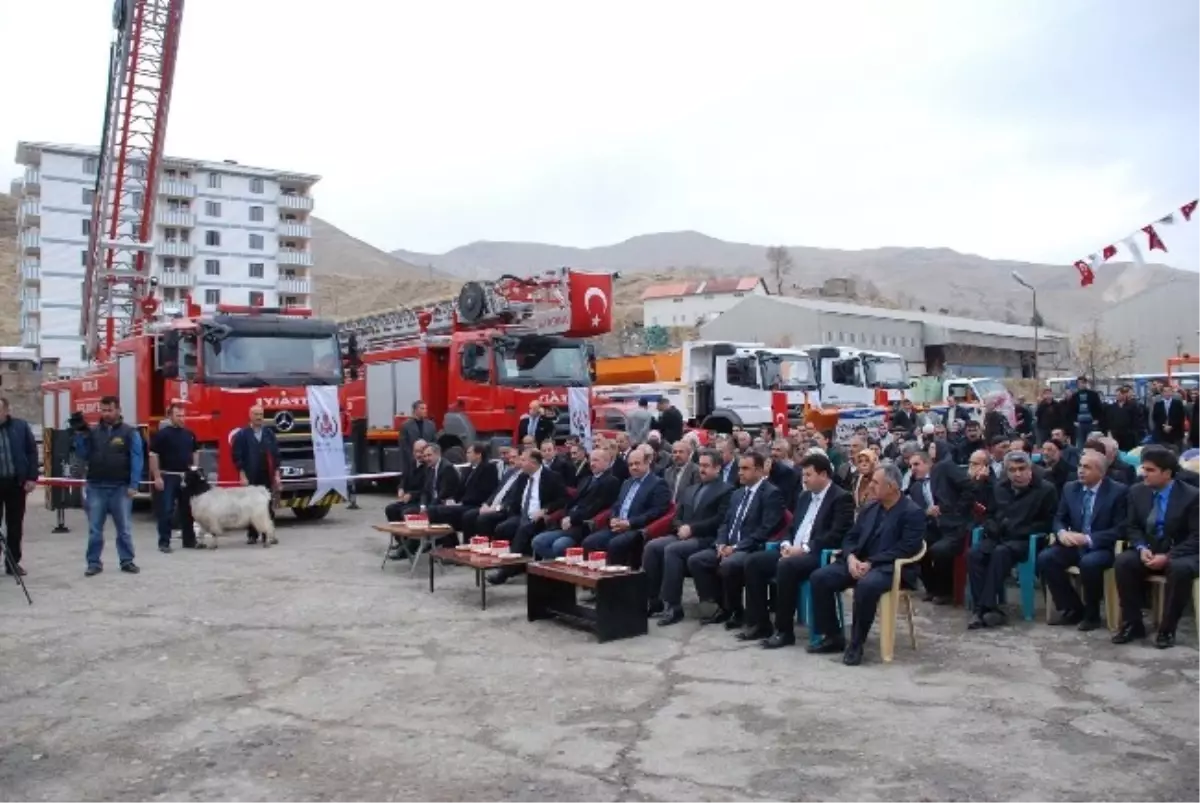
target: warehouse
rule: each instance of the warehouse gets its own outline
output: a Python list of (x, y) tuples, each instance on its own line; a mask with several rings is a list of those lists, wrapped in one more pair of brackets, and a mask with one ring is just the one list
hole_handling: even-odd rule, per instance
[[(777, 346), (823, 344), (897, 353), (905, 358), (911, 375), (948, 374), (962, 376), (1020, 377), (1032, 375), (1035, 335), (1033, 327), (911, 311), (872, 307), (812, 299), (775, 296), (751, 296), (700, 328), (701, 339), (755, 341)], [(1067, 335), (1043, 328), (1037, 331), (1038, 349), (1043, 372), (1067, 346)]]

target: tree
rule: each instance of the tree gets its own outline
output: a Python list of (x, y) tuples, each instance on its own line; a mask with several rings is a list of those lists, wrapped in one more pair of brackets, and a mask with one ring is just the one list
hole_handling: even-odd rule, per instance
[(1108, 378), (1128, 372), (1130, 364), (1137, 353), (1132, 342), (1124, 346), (1113, 344), (1103, 338), (1099, 331), (1098, 323), (1094, 320), (1090, 329), (1076, 336), (1070, 346), (1070, 365), (1081, 376), (1086, 376), (1094, 384), (1098, 378)]
[(767, 248), (766, 257), (771, 269), (770, 274), (774, 284), (776, 295), (782, 295), (786, 277), (791, 271), (794, 266), (794, 261), (788, 249), (784, 246), (773, 246)]

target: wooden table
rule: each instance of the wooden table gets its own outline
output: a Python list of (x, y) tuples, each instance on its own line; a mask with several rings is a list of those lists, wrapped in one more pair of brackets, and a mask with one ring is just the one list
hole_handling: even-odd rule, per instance
[(523, 555), (511, 558), (501, 558), (489, 553), (482, 553), (452, 548), (441, 547), (433, 550), (430, 557), (429, 582), (430, 593), (434, 593), (434, 579), (433, 562), (450, 563), (475, 569), (476, 584), (481, 590), (481, 609), (486, 611), (487, 601), (487, 585), (485, 574), (488, 570), (504, 567), (526, 567), (533, 559)]
[[(527, 615), (529, 621), (551, 618), (557, 618), (591, 631), (600, 642), (648, 634), (647, 617), (648, 587), (645, 573), (640, 570), (608, 572), (556, 561), (530, 563), (527, 567)], [(596, 596), (595, 608), (581, 606), (576, 603), (576, 588), (594, 589)]]
[[(403, 551), (403, 556), (410, 560), (410, 576), (414, 573), (421, 554), (432, 550), (432, 540), (454, 534), (455, 530), (447, 524), (433, 524), (422, 527), (413, 527), (403, 522), (388, 522), (372, 525), (375, 530), (389, 534), (390, 538), (381, 566), (381, 571), (386, 566), (392, 547), (400, 547)], [(408, 539), (414, 539), (419, 542), (415, 553), (411, 552), (408, 546)]]

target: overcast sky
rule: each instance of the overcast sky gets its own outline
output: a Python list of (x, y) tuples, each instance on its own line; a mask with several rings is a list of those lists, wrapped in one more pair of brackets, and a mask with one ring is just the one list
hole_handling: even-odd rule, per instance
[[(319, 173), (317, 214), (378, 247), (440, 252), (481, 238), (595, 246), (654, 231), (692, 229), (730, 240), (855, 249), (889, 245), (945, 247), (991, 256), (1068, 264), (1196, 197), (1200, 186), (1199, 15), (1197, 0), (989, 0), (883, 3), (528, 2), (424, 2), (188, 0), (168, 138), (168, 153)], [(97, 143), (102, 119), (111, 3), (107, 0), (0, 1), (0, 24), (8, 68), (0, 142), (11, 150), (18, 139)], [(1197, 269), (1200, 220), (1163, 231), (1173, 265)], [(4, 185), (17, 171), (8, 156), (0, 164)]]

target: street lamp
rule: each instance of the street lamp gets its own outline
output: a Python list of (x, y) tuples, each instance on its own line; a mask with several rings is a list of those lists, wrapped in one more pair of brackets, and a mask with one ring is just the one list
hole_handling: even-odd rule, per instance
[(1040, 315), (1037, 308), (1037, 303), (1036, 288), (1016, 270), (1012, 270), (1010, 275), (1017, 283), (1031, 291), (1033, 311), (1032, 321), (1034, 332), (1034, 341), (1033, 372), (1035, 380), (1039, 379), (1039, 335)]

